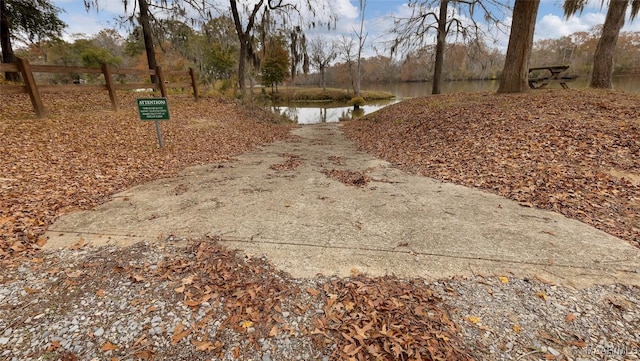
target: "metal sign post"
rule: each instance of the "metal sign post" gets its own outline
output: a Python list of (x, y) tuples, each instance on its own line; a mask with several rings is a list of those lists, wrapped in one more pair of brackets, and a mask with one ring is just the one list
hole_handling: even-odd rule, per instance
[(160, 121), (166, 120), (166, 121), (170, 120), (170, 116), (168, 106), (168, 100), (164, 97), (159, 98), (137, 98), (137, 103), (138, 111), (141, 121), (155, 121), (155, 125), (159, 147), (162, 148), (163, 144), (160, 125)]

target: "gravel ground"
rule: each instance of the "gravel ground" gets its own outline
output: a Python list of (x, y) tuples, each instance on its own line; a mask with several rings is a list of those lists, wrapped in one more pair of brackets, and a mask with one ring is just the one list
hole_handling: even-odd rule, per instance
[[(213, 250), (193, 241), (178, 240), (161, 245), (139, 244), (124, 249), (112, 247), (88, 248), (78, 245), (72, 249), (42, 253), (33, 259), (4, 264), (0, 279), (0, 360), (323, 360), (348, 359), (339, 334), (318, 331), (318, 319), (324, 316), (332, 299), (330, 285), (349, 281), (319, 276), (313, 279), (294, 279), (274, 269), (265, 258), (249, 258), (215, 245)], [(541, 279), (515, 279), (510, 276), (479, 276), (434, 281), (412, 280), (417, 285), (433, 291), (435, 306), (447, 312), (429, 320), (428, 328), (438, 328), (446, 313), (457, 326), (457, 336), (440, 337), (467, 353), (458, 359), (498, 360), (635, 360), (640, 358), (640, 293), (638, 288), (618, 285), (600, 286), (579, 290), (558, 286)], [(358, 275), (354, 272), (354, 284), (384, 282)], [(215, 265), (210, 273), (197, 259), (203, 259)], [(354, 351), (354, 359), (374, 359)], [(382, 319), (394, 316), (381, 311), (376, 316)], [(399, 330), (410, 325), (390, 323)], [(403, 359), (386, 356), (378, 359)]]

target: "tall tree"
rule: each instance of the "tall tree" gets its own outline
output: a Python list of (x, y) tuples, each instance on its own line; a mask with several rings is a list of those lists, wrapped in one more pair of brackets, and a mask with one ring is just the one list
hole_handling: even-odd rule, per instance
[(337, 55), (336, 50), (336, 46), (333, 42), (328, 44), (320, 38), (315, 38), (311, 43), (311, 49), (310, 60), (311, 64), (317, 68), (320, 73), (320, 86), (326, 91), (326, 70), (330, 63), (335, 59)]
[[(12, 46), (12, 40), (18, 40), (31, 43), (47, 39), (55, 39), (60, 37), (62, 30), (67, 25), (59, 19), (58, 15), (61, 11), (61, 9), (53, 5), (51, 1), (45, 0), (0, 0), (0, 44), (2, 51), (2, 63), (13, 63), (17, 61)], [(7, 72), (4, 77), (8, 80), (14, 81), (20, 79), (17, 73)]]
[[(142, 35), (149, 69), (155, 69), (157, 65), (154, 42), (154, 37), (152, 29), (152, 22), (156, 20), (150, 10), (150, 4), (148, 0), (137, 0), (137, 6), (138, 10), (136, 13), (136, 6), (134, 6), (133, 13), (127, 20), (132, 23), (136, 19), (142, 31)], [(184, 14), (184, 9), (182, 6), (184, 2), (170, 2), (167, 0), (159, 0), (161, 1), (152, 3), (155, 9), (160, 9), (169, 13), (176, 14)], [(101, 0), (83, 0), (86, 9), (88, 10), (94, 6), (97, 11), (99, 8), (99, 4)], [(128, 12), (129, 4), (129, 0), (122, 0), (125, 13)], [(152, 74), (151, 79), (151, 83), (157, 83), (157, 77)], [(185, 3), (190, 4), (188, 0)]]
[(341, 60), (345, 63), (347, 70), (349, 78), (354, 94), (359, 93), (356, 89), (354, 69), (354, 65), (355, 61), (354, 59), (353, 48), (355, 44), (354, 40), (350, 37), (342, 36), (340, 41), (338, 43), (338, 48)]
[(289, 54), (285, 48), (286, 44), (282, 37), (276, 37), (272, 36), (267, 42), (265, 48), (263, 61), (261, 62), (262, 84), (272, 88), (272, 93), (277, 90), (277, 85), (285, 79), (289, 73), (290, 59)]
[[(610, 89), (612, 86), (612, 78), (614, 67), (614, 52), (618, 39), (620, 31), (624, 24), (626, 13), (629, 3), (631, 4), (631, 17), (632, 21), (640, 11), (640, 0), (610, 0), (608, 9), (604, 24), (602, 29), (602, 33), (594, 54), (594, 60), (590, 87)], [(583, 10), (587, 0), (566, 0), (563, 7), (566, 18)]]
[[(263, 29), (267, 28), (280, 20), (280, 25), (284, 26), (291, 23), (292, 17), (297, 15), (300, 19), (302, 17), (298, 4), (305, 4), (310, 17), (316, 18), (316, 10), (328, 4), (323, 1), (303, 0), (296, 3), (290, 2), (286, 0), (259, 0), (252, 5), (244, 3), (243, 8), (239, 8), (236, 0), (229, 0), (233, 20), (240, 45), (239, 49), (238, 68), (238, 85), (242, 96), (246, 95), (245, 79), (247, 71), (246, 64), (247, 60), (257, 61), (258, 58), (254, 48), (255, 41), (255, 31), (261, 24)], [(323, 15), (329, 15), (329, 26), (334, 16), (331, 9), (326, 9)], [(311, 19), (305, 19), (312, 26), (317, 26), (322, 24)], [(296, 23), (302, 23), (301, 19)], [(246, 17), (244, 20), (242, 16)]]
[[(253, 40), (252, 33), (256, 24), (258, 14), (264, 4), (264, 0), (260, 0), (248, 13), (246, 24), (243, 26), (236, 0), (230, 0), (230, 5), (233, 19), (240, 46), (239, 48), (238, 69), (238, 84), (242, 98), (246, 93), (245, 79), (246, 75), (246, 60), (249, 58), (257, 59), (253, 46)], [(270, 4), (268, 4), (267, 9), (268, 9)]]
[(206, 22), (202, 27), (202, 32), (206, 42), (205, 46), (206, 52), (205, 58), (201, 60), (202, 66), (201, 72), (206, 74), (206, 79), (210, 81), (217, 79), (229, 80), (233, 74), (233, 70), (237, 65), (237, 61), (239, 50), (239, 45), (235, 30), (235, 26), (233, 20), (227, 16), (220, 16)]
[(464, 41), (472, 40), (484, 37), (481, 22), (499, 25), (504, 17), (508, 7), (502, 0), (409, 0), (408, 5), (413, 13), (407, 17), (399, 17), (394, 20), (394, 27), (392, 32), (396, 35), (391, 47), (393, 53), (404, 47), (412, 50), (431, 40), (435, 31), (436, 49), (432, 89), (432, 94), (439, 94), (441, 90), (442, 73), (446, 41), (448, 36), (460, 37)]
[[(147, 0), (138, 0), (139, 7), (139, 11), (138, 15), (139, 23), (142, 28), (143, 37), (145, 46), (145, 51), (147, 56), (148, 68), (151, 69), (155, 69), (157, 66), (157, 62), (155, 54), (155, 49), (153, 41), (153, 37), (151, 29), (149, 8)], [(157, 83), (158, 79), (156, 75), (150, 75), (151, 83)], [(127, 4), (126, 0), (124, 0), (125, 8), (126, 9)]]
[(355, 97), (360, 97), (361, 89), (361, 83), (362, 61), (362, 54), (364, 47), (365, 42), (368, 34), (364, 33), (364, 20), (366, 5), (366, 0), (359, 0), (360, 16), (360, 26), (359, 31), (356, 32), (356, 36), (358, 40), (358, 47), (356, 63), (356, 78), (354, 90), (355, 90)]
[(515, 0), (512, 23), (509, 40), (503, 72), (498, 90), (498, 93), (509, 93), (524, 92), (529, 89), (528, 78), (529, 59), (532, 47), (536, 19), (540, 0)]
[(447, 17), (449, 0), (441, 0), (440, 3), (437, 25), (437, 33), (436, 48), (433, 79), (432, 90), (432, 94), (440, 94), (441, 92), (442, 73), (444, 62), (444, 54), (447, 31)]

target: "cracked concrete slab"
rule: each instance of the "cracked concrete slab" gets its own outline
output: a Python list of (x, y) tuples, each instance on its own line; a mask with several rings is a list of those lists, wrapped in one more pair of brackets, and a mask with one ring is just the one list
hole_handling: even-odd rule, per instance
[[(275, 265), (297, 277), (312, 277), (317, 274), (345, 276), (355, 272), (377, 275), (436, 278), (473, 274), (533, 277), (576, 287), (611, 283), (640, 284), (640, 250), (619, 239), (585, 224), (552, 212), (526, 207), (505, 198), (477, 190), (403, 172), (386, 162), (356, 150), (355, 145), (343, 136), (338, 123), (296, 127), (293, 139), (272, 144), (228, 162), (187, 168), (178, 176), (141, 185), (114, 195), (110, 201), (94, 209), (61, 216), (48, 230), (48, 248), (69, 246), (82, 238), (95, 245), (111, 243), (125, 245), (140, 241), (165, 242), (170, 236), (185, 237), (221, 236), (225, 245), (252, 255), (266, 255)], [(355, 172), (370, 181), (363, 186), (345, 184), (326, 175), (333, 170)]]

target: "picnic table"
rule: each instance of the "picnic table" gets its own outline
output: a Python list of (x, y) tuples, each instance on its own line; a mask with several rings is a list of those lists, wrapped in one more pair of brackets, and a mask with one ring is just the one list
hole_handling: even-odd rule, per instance
[(561, 75), (570, 67), (567, 65), (555, 65), (551, 66), (545, 66), (529, 68), (529, 76), (528, 80), (529, 86), (533, 89), (537, 89), (544, 88), (551, 83), (558, 83), (565, 89), (569, 88), (566, 82), (571, 82), (578, 77), (574, 75)]

